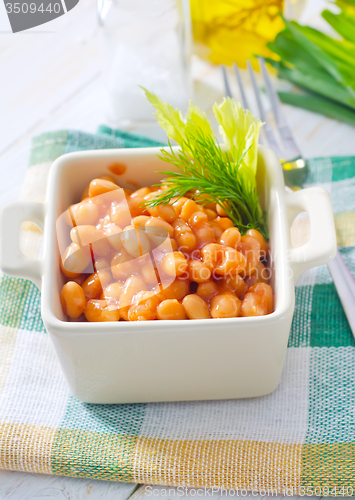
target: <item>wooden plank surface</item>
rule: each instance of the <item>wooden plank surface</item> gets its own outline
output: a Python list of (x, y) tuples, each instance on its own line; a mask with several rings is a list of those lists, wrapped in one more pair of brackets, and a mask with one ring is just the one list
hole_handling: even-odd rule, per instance
[[(193, 488), (161, 486), (146, 485), (142, 485), (134, 491), (129, 500), (146, 500), (151, 499), (178, 500), (179, 498), (183, 498), (205, 500), (211, 499), (216, 500), (223, 500), (232, 498), (241, 500), (245, 498), (256, 500), (265, 500), (269, 498), (267, 495), (261, 495), (256, 492), (247, 492), (244, 490), (232, 490), (205, 488)], [(297, 500), (305, 497), (301, 497), (297, 495), (293, 496), (277, 495), (272, 496), (270, 492), (270, 498), (273, 500), (280, 500), (284, 499)], [(323, 498), (321, 497), (306, 497), (310, 500)]]
[(118, 483), (103, 481), (72, 478), (10, 471), (0, 471), (0, 500), (6, 500), (69, 500), (125, 500), (130, 497), (137, 487), (136, 485), (129, 483)]
[[(84, 0), (66, 15), (54, 21), (46, 27), (17, 35), (0, 33), (0, 117), (0, 207), (18, 197), (27, 166), (32, 136), (44, 131), (67, 128), (73, 128), (94, 132), (100, 123), (107, 123), (102, 75), (102, 55), (100, 51), (100, 38), (96, 20), (96, 0)], [(125, 500), (133, 494), (132, 500), (142, 500), (147, 497), (174, 498), (181, 496), (173, 487), (167, 494), (167, 488), (154, 487), (154, 492), (142, 486), (135, 491), (136, 485), (104, 482), (8, 471), (0, 471), (0, 499), (21, 500), (48, 499), (67, 500), (88, 499), (93, 500), (106, 499)], [(305, 157), (336, 155), (355, 155), (355, 129), (351, 127), (309, 112), (286, 106), (285, 113), (299, 146)], [(195, 101), (208, 112), (214, 100), (223, 98), (223, 88), (220, 70), (193, 58), (193, 74), (195, 82)], [(231, 81), (234, 96), (239, 98), (233, 77)], [(213, 498), (217, 500), (226, 494), (214, 493)], [(196, 496), (189, 490), (183, 496)], [(148, 133), (154, 137), (154, 130)], [(208, 498), (208, 494), (199, 498)]]

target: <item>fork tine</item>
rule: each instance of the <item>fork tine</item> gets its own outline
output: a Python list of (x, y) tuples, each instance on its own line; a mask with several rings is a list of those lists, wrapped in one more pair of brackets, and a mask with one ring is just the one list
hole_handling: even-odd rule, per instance
[(225, 91), (226, 96), (231, 98), (233, 97), (231, 91), (228, 80), (228, 78), (226, 70), (225, 65), (221, 65), (222, 69), (223, 79), (224, 83)]
[(250, 60), (248, 60), (247, 63), (248, 68), (252, 83), (253, 88), (259, 111), (261, 120), (264, 122), (267, 122), (267, 119), (265, 111), (261, 100), (260, 93), (256, 80), (253, 68), (252, 67)]
[(282, 113), (279, 98), (274, 89), (263, 58), (259, 57), (259, 64), (261, 68), (265, 83), (266, 87), (267, 93), (269, 97), (272, 109), (273, 110), (276, 122), (278, 125), (286, 123)]
[[(243, 108), (248, 110), (251, 111), (251, 108), (244, 89), (243, 83), (238, 65), (234, 62), (233, 65), (239, 88), (242, 104)], [(259, 142), (260, 144), (264, 144), (264, 142), (261, 136), (259, 136)]]
[(260, 91), (257, 84), (255, 76), (254, 71), (250, 62), (248, 59), (247, 63), (257, 103), (261, 119), (264, 123), (264, 128), (265, 134), (271, 148), (275, 151), (279, 158), (283, 158), (284, 154), (281, 149), (277, 141), (270, 125), (270, 123), (267, 117), (261, 100)]
[(267, 93), (270, 101), (272, 110), (274, 114), (276, 122), (283, 144), (284, 148), (288, 151), (289, 155), (294, 158), (302, 156), (299, 149), (294, 140), (292, 136), (291, 132), (282, 112), (281, 105), (278, 95), (273, 86), (271, 80), (269, 73), (266, 67), (264, 59), (261, 57), (258, 58), (262, 72), (266, 88)]
[(239, 70), (239, 69), (236, 63), (233, 64), (233, 65), (238, 83), (239, 88), (241, 97), (242, 105), (244, 109), (248, 109), (251, 110), (247, 99), (246, 96), (242, 82), (241, 76)]

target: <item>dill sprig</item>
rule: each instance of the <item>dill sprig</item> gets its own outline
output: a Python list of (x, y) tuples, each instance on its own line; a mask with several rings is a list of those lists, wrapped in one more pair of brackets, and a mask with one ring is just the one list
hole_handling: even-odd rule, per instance
[(176, 171), (160, 172), (169, 178), (163, 180), (167, 189), (148, 202), (148, 206), (166, 205), (174, 198), (180, 198), (190, 191), (198, 190), (198, 194), (192, 197), (201, 202), (201, 194), (205, 199), (203, 205), (213, 201), (220, 205), (243, 234), (249, 229), (258, 229), (267, 240), (268, 233), (265, 221), (265, 215), (260, 206), (256, 186), (257, 156), (259, 130), (263, 124), (233, 99), (227, 98), (220, 104), (214, 103), (213, 112), (218, 123), (220, 132), (225, 144), (225, 149), (219, 146), (206, 115), (194, 103), (190, 101), (185, 120), (180, 111), (162, 100), (154, 94), (143, 88), (148, 100), (156, 109), (155, 115), (160, 126), (166, 131), (168, 138), (176, 141), (181, 149), (177, 152), (170, 146), (170, 150), (161, 149), (161, 159), (175, 166)]
[[(200, 204), (207, 204), (212, 201), (222, 206), (228, 216), (244, 235), (250, 229), (257, 229), (268, 241), (268, 232), (265, 220), (265, 214), (260, 206), (255, 182), (251, 182), (242, 168), (244, 157), (248, 153), (248, 149), (236, 158), (229, 153), (222, 150), (220, 146), (211, 135), (206, 135), (201, 129), (197, 129), (194, 134), (188, 134), (185, 140), (180, 142), (180, 149), (176, 152), (169, 142), (170, 150), (162, 149), (160, 159), (175, 166), (178, 171), (158, 172), (165, 175), (164, 183), (167, 188), (152, 200), (146, 202), (147, 206), (167, 205), (174, 198), (180, 198), (190, 191), (198, 190), (198, 194), (191, 196), (197, 199)], [(205, 199), (200, 200), (203, 194)]]

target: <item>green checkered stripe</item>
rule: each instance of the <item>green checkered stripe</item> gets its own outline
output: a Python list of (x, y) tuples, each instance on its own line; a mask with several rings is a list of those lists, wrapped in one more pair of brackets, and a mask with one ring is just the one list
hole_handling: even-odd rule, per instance
[[(293, 451), (292, 460), (299, 465), (290, 472), (276, 468), (275, 488), (282, 492), (284, 486), (291, 484), (296, 488), (323, 488), (321, 494), (342, 495), (355, 494), (355, 435), (354, 414), (355, 392), (355, 359), (354, 340), (327, 267), (323, 265), (304, 274), (296, 284), (296, 307), (289, 339), (288, 352), (283, 379), (278, 389), (269, 396), (251, 401), (184, 403), (152, 405), (89, 405), (75, 400), (69, 393), (41, 318), (40, 309), (40, 293), (30, 281), (0, 276), (0, 467), (4, 468), (99, 479), (193, 486), (197, 484), (212, 487), (211, 479), (196, 479), (197, 470), (203, 469), (203, 456), (195, 453), (192, 445), (172, 445), (180, 441), (209, 443), (211, 434), (245, 443), (263, 444), (280, 443)], [(355, 237), (353, 224), (355, 211), (355, 158), (348, 157), (310, 159), (307, 185), (323, 185), (331, 194), (341, 254), (355, 278)], [(67, 130), (43, 134), (34, 138), (29, 165), (35, 168), (49, 164), (63, 153), (88, 149), (156, 146), (154, 141), (101, 126), (96, 134)], [(225, 465), (223, 453), (213, 458), (220, 470), (227, 471), (228, 485), (244, 484), (235, 466)], [(264, 488), (267, 467), (257, 465), (253, 458), (244, 464), (247, 470), (255, 470), (255, 488)], [(176, 479), (174, 469), (182, 456), (186, 457), (189, 469), (183, 479)], [(292, 404), (302, 420), (299, 430), (292, 432)], [(268, 461), (278, 464), (280, 451), (270, 448)], [(177, 439), (172, 423), (181, 419), (183, 429)], [(281, 426), (279, 431), (270, 431), (271, 420)], [(256, 414), (261, 416), (253, 428), (249, 422)], [(194, 430), (194, 420), (201, 422), (201, 432)], [(282, 431), (283, 426), (290, 429), (288, 434)], [(229, 421), (235, 422), (231, 432)], [(240, 460), (249, 460), (245, 454)]]
[[(355, 467), (354, 463), (355, 441), (354, 409), (355, 397), (355, 341), (327, 266), (321, 266), (306, 273), (300, 279), (296, 286), (296, 307), (289, 340), (289, 347), (310, 347), (309, 422), (303, 450), (302, 478), (304, 485), (314, 489), (318, 487), (318, 494), (349, 496), (355, 495)], [(308, 162), (310, 171), (306, 186), (319, 185), (327, 189), (331, 195), (337, 231), (339, 250), (353, 277), (355, 277), (355, 241), (353, 234), (355, 227), (355, 159), (351, 157), (313, 159)]]
[[(289, 347), (355, 347), (355, 341), (351, 331), (327, 266), (320, 266), (304, 274), (296, 285), (296, 302), (295, 313), (289, 340)], [(331, 195), (333, 209), (336, 221), (344, 215), (348, 216), (350, 220), (355, 211), (355, 161), (353, 157), (340, 157), (338, 158), (314, 159), (308, 162), (310, 172), (308, 177), (306, 186), (319, 185), (327, 189)], [(353, 276), (355, 276), (355, 242), (350, 235), (341, 235), (342, 244), (339, 248), (344, 260)]]

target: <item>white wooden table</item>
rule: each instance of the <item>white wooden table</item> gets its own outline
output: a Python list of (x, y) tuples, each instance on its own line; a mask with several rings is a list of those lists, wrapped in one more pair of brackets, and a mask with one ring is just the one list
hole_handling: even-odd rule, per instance
[[(44, 131), (68, 128), (73, 128), (94, 132), (99, 124), (106, 123), (100, 52), (99, 33), (96, 21), (96, 0), (86, 0), (79, 3), (70, 13), (46, 25), (31, 31), (17, 34), (0, 32), (0, 207), (18, 197), (27, 167), (31, 137)], [(63, 500), (104, 499), (126, 500), (130, 495), (133, 500), (144, 497), (163, 497), (168, 500), (179, 496), (175, 489), (159, 488), (147, 491), (143, 486), (115, 483), (6, 471), (0, 471), (0, 499), (20, 500), (50, 499)], [(297, 141), (305, 157), (333, 155), (355, 155), (355, 129), (320, 116), (290, 107), (284, 107), (287, 118)], [(193, 74), (195, 81), (195, 101), (207, 111), (213, 102), (223, 96), (222, 78), (219, 70), (197, 60), (193, 60)], [(215, 500), (220, 498), (220, 494), (213, 494)], [(233, 90), (237, 98), (236, 86), (232, 86)]]

